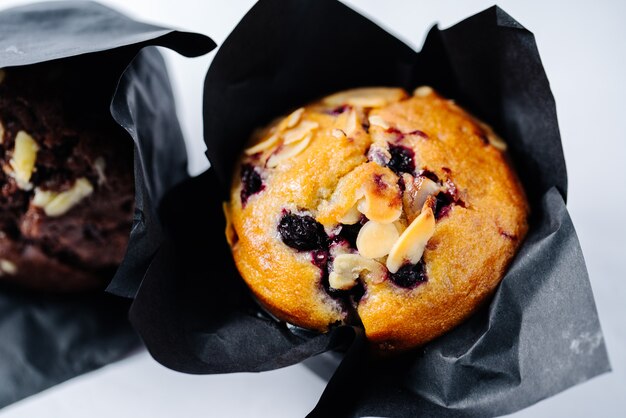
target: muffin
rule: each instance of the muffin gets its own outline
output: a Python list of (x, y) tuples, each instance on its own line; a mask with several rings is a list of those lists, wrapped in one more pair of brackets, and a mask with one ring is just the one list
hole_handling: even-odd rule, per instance
[(80, 66), (68, 67), (58, 62), (0, 70), (0, 282), (39, 290), (60, 292), (90, 290), (104, 287), (123, 258), (128, 241), (134, 213), (133, 146), (127, 135), (113, 120), (108, 109), (112, 87), (102, 79), (96, 80), (86, 78), (87, 68)]
[(505, 154), (506, 144), (486, 125), (425, 85), (410, 94), (399, 88), (362, 88), (340, 92), (301, 108), (254, 133), (235, 170), (229, 201), (225, 203), (226, 237), (239, 272), (261, 305), (276, 317), (294, 325), (322, 332), (341, 324), (360, 324), (375, 349), (385, 352), (398, 352), (422, 345), (463, 322), (493, 293), (527, 232), (528, 204), (523, 190)]

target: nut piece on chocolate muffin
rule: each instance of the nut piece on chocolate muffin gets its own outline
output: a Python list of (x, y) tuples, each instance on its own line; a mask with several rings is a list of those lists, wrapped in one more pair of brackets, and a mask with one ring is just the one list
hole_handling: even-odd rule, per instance
[(104, 287), (121, 261), (125, 252), (132, 224), (134, 207), (133, 146), (121, 128), (116, 125), (109, 113), (107, 95), (101, 87), (85, 88), (90, 85), (81, 79), (80, 69), (68, 69), (58, 63), (13, 68), (1, 70), (0, 85), (0, 282), (40, 290), (57, 292), (90, 290)]
[(224, 206), (227, 221), (226, 236), (239, 272), (261, 304), (278, 318), (301, 327), (324, 332), (338, 323), (361, 323), (374, 348), (383, 352), (401, 351), (420, 346), (458, 325), (488, 299), (502, 278), (527, 231), (528, 204), (522, 188), (505, 155), (506, 145), (489, 127), (428, 87), (420, 87), (410, 95), (400, 88), (361, 88), (338, 93), (299, 109), (256, 133), (242, 156), (235, 172), (229, 201)]

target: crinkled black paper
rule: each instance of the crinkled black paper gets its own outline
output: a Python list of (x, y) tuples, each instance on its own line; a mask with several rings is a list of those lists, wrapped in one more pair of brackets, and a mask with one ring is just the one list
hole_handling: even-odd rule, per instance
[[(103, 111), (110, 111), (113, 116), (129, 133), (135, 143), (136, 212), (129, 245), (125, 259), (110, 287), (113, 292), (123, 296), (133, 296), (162, 238), (155, 210), (166, 191), (187, 177), (185, 146), (174, 108), (174, 102), (164, 62), (156, 48), (146, 46), (157, 45), (169, 47), (187, 56), (197, 56), (209, 51), (216, 45), (203, 35), (175, 31), (138, 22), (96, 3), (84, 2), (50, 2), (19, 7), (0, 12), (0, 68), (25, 66), (56, 60), (68, 66), (79, 65), (87, 71), (75, 71), (81, 78), (75, 81), (84, 85), (110, 89), (102, 106)], [(18, 290), (0, 286), (0, 408), (8, 404), (75, 376), (105, 365), (128, 354), (139, 342), (127, 319), (129, 303), (122, 298), (105, 294), (54, 295)]]
[[(553, 97), (532, 34), (496, 6), (486, 10), (446, 30), (431, 29), (419, 54), (367, 19), (338, 2), (329, 0), (260, 0), (243, 19), (217, 52), (206, 78), (204, 99), (205, 139), (212, 168), (199, 177), (187, 181), (165, 196), (160, 210), (167, 239), (151, 264), (131, 310), (131, 319), (154, 357), (169, 368), (189, 373), (213, 373), (261, 371), (287, 366), (332, 349), (345, 353), (311, 417), (387, 416), (391, 417), (494, 416), (511, 413), (606, 371), (610, 368), (582, 253), (565, 204), (567, 179)], [(412, 88), (429, 84), (493, 126), (509, 144), (509, 152), (533, 207), (529, 234), (498, 289), (491, 303), (463, 324), (419, 350), (391, 359), (371, 359), (361, 329), (343, 326), (323, 335), (304, 331), (272, 319), (257, 306), (237, 272), (225, 240), (221, 202), (227, 195), (234, 163), (253, 129), (288, 111), (328, 93), (357, 86), (385, 85)]]

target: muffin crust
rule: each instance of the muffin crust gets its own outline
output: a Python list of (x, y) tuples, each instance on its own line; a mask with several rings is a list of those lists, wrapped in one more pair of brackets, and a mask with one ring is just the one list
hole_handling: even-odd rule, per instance
[(279, 318), (299, 326), (323, 332), (338, 323), (362, 323), (368, 339), (381, 351), (399, 351), (422, 345), (462, 322), (493, 293), (526, 233), (528, 206), (522, 187), (505, 156), (506, 144), (486, 125), (428, 87), (420, 87), (410, 95), (400, 88), (360, 88), (337, 93), (304, 107), (256, 132), (234, 173), (230, 201), (224, 204), (227, 221), (226, 233), (239, 272), (263, 306)]

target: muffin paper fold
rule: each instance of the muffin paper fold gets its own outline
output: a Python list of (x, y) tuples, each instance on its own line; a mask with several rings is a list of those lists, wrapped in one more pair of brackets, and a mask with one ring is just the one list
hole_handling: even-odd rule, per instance
[[(164, 194), (187, 176), (187, 156), (184, 142), (174, 108), (174, 101), (164, 61), (154, 45), (168, 47), (186, 56), (198, 56), (214, 49), (215, 45), (207, 36), (177, 31), (139, 22), (97, 3), (79, 1), (38, 3), (0, 11), (0, 68), (18, 67), (53, 61), (65, 66), (78, 66), (87, 70), (78, 82), (101, 89), (109, 88), (108, 97), (100, 106), (130, 133), (128, 140), (134, 140), (135, 161), (136, 211), (126, 256), (110, 286), (111, 292), (123, 296), (133, 296), (162, 238), (161, 228), (156, 219), (156, 210)], [(73, 377), (120, 359), (139, 346), (139, 341), (128, 320), (129, 300), (103, 292), (57, 295), (34, 292), (9, 287), (1, 284), (0, 292), (0, 408)]]
[[(184, 182), (165, 195), (159, 210), (166, 238), (148, 270), (131, 309), (131, 320), (154, 357), (165, 366), (184, 372), (199, 374), (260, 371), (288, 366), (330, 350), (342, 354), (342, 360), (310, 417), (387, 416), (391, 417), (494, 416), (511, 413), (609, 370), (610, 366), (580, 245), (566, 208), (567, 176), (553, 97), (532, 34), (498, 7), (490, 8), (447, 29), (431, 28), (421, 52), (416, 52), (366, 18), (338, 2), (329, 0), (259, 0), (226, 40), (215, 57), (206, 77), (204, 102), (205, 140), (211, 168), (199, 177)], [(491, 125), (507, 141), (510, 157), (524, 186), (532, 208), (529, 233), (490, 303), (458, 327), (418, 350), (394, 358), (372, 359), (361, 329), (342, 325), (323, 335), (306, 331), (273, 319), (256, 304), (237, 271), (224, 236), (225, 222), (221, 206), (228, 195), (234, 164), (254, 129), (312, 100), (345, 88), (376, 85), (399, 86), (410, 90), (428, 84)]]

